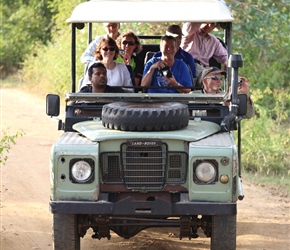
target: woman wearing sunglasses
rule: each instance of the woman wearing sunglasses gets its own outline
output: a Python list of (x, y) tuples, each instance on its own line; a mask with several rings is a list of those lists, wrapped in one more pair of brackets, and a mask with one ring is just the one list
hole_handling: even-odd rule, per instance
[(116, 41), (118, 46), (120, 50), (120, 55), (116, 60), (116, 62), (121, 62), (132, 67), (134, 75), (135, 84), (136, 86), (140, 86), (144, 65), (142, 61), (138, 56), (138, 53), (142, 50), (142, 46), (138, 37), (131, 30), (120, 35)]
[[(101, 39), (101, 40), (98, 45), (95, 52), (95, 57), (97, 61), (103, 63), (107, 69), (108, 85), (113, 86), (120, 86), (124, 87), (124, 86), (128, 87), (132, 86), (132, 82), (131, 79), (130, 74), (125, 64), (120, 62), (115, 62), (119, 55), (119, 49), (117, 45), (115, 40), (112, 38), (109, 37)], [(123, 88), (127, 92), (133, 92), (133, 89), (127, 88)]]

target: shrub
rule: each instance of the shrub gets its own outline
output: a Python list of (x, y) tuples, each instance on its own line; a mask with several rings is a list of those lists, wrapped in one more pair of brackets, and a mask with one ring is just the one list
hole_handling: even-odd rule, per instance
[[(289, 94), (285, 91), (274, 91), (270, 93), (268, 89), (264, 91), (258, 90), (253, 91), (253, 97), (256, 101), (255, 110), (256, 108), (256, 116), (250, 120), (243, 122), (242, 137), (242, 161), (245, 170), (262, 173), (268, 175), (285, 174), (290, 176), (290, 169), (289, 162), (290, 156), (289, 152), (290, 144), (290, 131), (288, 123), (289, 119), (289, 112), (285, 105), (289, 99)], [(258, 99), (263, 98), (269, 94), (275, 101), (272, 106), (273, 107), (267, 108), (259, 105)]]
[(4, 165), (8, 158), (8, 154), (12, 147), (12, 145), (15, 145), (16, 143), (16, 138), (17, 138), (24, 135), (25, 134), (22, 130), (17, 132), (13, 135), (9, 135), (7, 131), (5, 132), (4, 130), (3, 135), (3, 137), (1, 134), (0, 147), (0, 165)]

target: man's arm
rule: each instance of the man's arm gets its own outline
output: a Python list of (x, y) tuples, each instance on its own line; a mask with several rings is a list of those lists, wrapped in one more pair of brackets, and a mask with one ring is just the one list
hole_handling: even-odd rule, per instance
[(150, 86), (152, 81), (152, 77), (155, 69), (151, 68), (144, 74), (143, 73), (143, 77), (141, 81), (141, 86)]
[(248, 119), (252, 118), (255, 114), (254, 104), (250, 97), (248, 97), (247, 100), (247, 112), (245, 116), (243, 117), (247, 119)]
[(152, 79), (155, 69), (158, 69), (158, 66), (160, 61), (154, 62), (153, 60), (149, 60), (145, 65), (144, 67), (143, 76), (141, 82), (141, 86), (151, 86), (152, 82)]
[(94, 61), (95, 59), (94, 53), (100, 41), (103, 37), (104, 36), (99, 36), (97, 37), (93, 40), (92, 40), (84, 52), (81, 57), (81, 62), (84, 63), (88, 63)]
[(215, 36), (211, 35), (213, 40), (214, 40), (215, 45), (215, 49), (213, 57), (217, 62), (223, 64), (226, 70), (227, 66), (228, 54), (227, 50), (222, 44)]
[(202, 23), (187, 22), (183, 24), (182, 31), (183, 36), (190, 36), (197, 31), (200, 27), (200, 26)]
[(192, 47), (190, 47), (193, 40), (193, 38), (194, 34), (198, 31), (201, 24), (202, 23), (200, 23), (187, 22), (183, 24), (182, 30), (182, 34), (183, 34), (181, 42), (180, 47), (185, 50), (187, 51)]
[(189, 93), (191, 90), (192, 85), (192, 81), (189, 70), (185, 62), (180, 60), (178, 60), (176, 59), (175, 63), (178, 64), (178, 74), (177, 74), (173, 72), (173, 77), (169, 78), (166, 78), (166, 81), (169, 85), (177, 87), (190, 87), (188, 88), (176, 88), (176, 90), (180, 93)]
[[(250, 79), (245, 78), (247, 77), (240, 76), (239, 77), (242, 81), (240, 86), (238, 88), (238, 93), (245, 94), (247, 95), (247, 112), (245, 116), (242, 116), (247, 119), (248, 119), (252, 118), (255, 114), (254, 104), (251, 98), (249, 93), (249, 89)], [(232, 90), (230, 85), (229, 92), (230, 94)]]

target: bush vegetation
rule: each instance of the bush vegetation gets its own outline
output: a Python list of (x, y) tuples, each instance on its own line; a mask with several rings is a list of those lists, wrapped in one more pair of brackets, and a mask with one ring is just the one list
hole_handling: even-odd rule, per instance
[[(242, 155), (242, 162), (245, 170), (259, 174), (284, 176), (289, 179), (290, 173), (289, 139), (290, 131), (289, 124), (290, 120), (289, 113), (290, 108), (289, 87), (290, 78), (289, 71), (290, 64), (289, 50), (290, 44), (289, 7), (286, 0), (244, 0), (227, 0), (232, 10), (235, 20), (233, 27), (233, 52), (243, 54), (244, 66), (239, 73), (251, 79), (251, 96), (255, 104), (256, 115), (252, 120), (242, 121), (243, 130)], [(14, 1), (20, 11), (16, 13), (9, 12), (10, 1), (4, 0), (3, 13), (11, 23), (3, 22), (2, 35), (6, 32), (5, 40), (2, 46), (6, 52), (13, 51), (9, 54), (2, 51), (0, 64), (2, 68), (7, 68), (22, 65), (21, 76), (29, 88), (45, 93), (51, 92), (63, 95), (70, 90), (70, 30), (65, 21), (69, 16), (72, 10), (82, 0), (48, 0), (44, 1), (30, 0)], [(138, 25), (133, 23), (126, 26), (122, 25), (121, 30), (133, 29), (140, 34), (157, 34), (165, 30), (167, 25), (153, 24)], [(86, 47), (86, 35), (78, 36), (77, 58), (79, 58)], [(103, 34), (102, 25), (94, 25), (94, 34)], [(77, 72), (79, 79), (83, 73), (83, 67), (80, 63)], [(42, 15), (41, 19), (30, 16)], [(24, 42), (21, 36), (23, 34), (27, 37)], [(87, 33), (86, 28), (78, 32)], [(18, 51), (21, 51), (21, 56), (17, 55)], [(32, 27), (33, 33), (27, 26)], [(222, 35), (220, 32), (215, 35)]]
[(8, 155), (12, 147), (12, 145), (14, 145), (16, 144), (16, 140), (17, 138), (22, 136), (25, 134), (23, 130), (18, 131), (14, 134), (9, 134), (9, 128), (5, 130), (7, 131), (1, 131), (0, 148), (0, 166), (5, 164), (8, 158)]

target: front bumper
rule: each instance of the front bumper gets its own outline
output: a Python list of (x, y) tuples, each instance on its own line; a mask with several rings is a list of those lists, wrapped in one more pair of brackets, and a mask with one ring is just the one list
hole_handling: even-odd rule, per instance
[(53, 213), (78, 214), (90, 214), (118, 216), (135, 216), (140, 217), (171, 216), (194, 215), (232, 215), (237, 214), (237, 207), (236, 203), (205, 202), (197, 202), (183, 201), (172, 203), (157, 198), (153, 201), (138, 201), (134, 200), (130, 197), (117, 202), (99, 201), (94, 202), (90, 201), (50, 201), (50, 211)]

